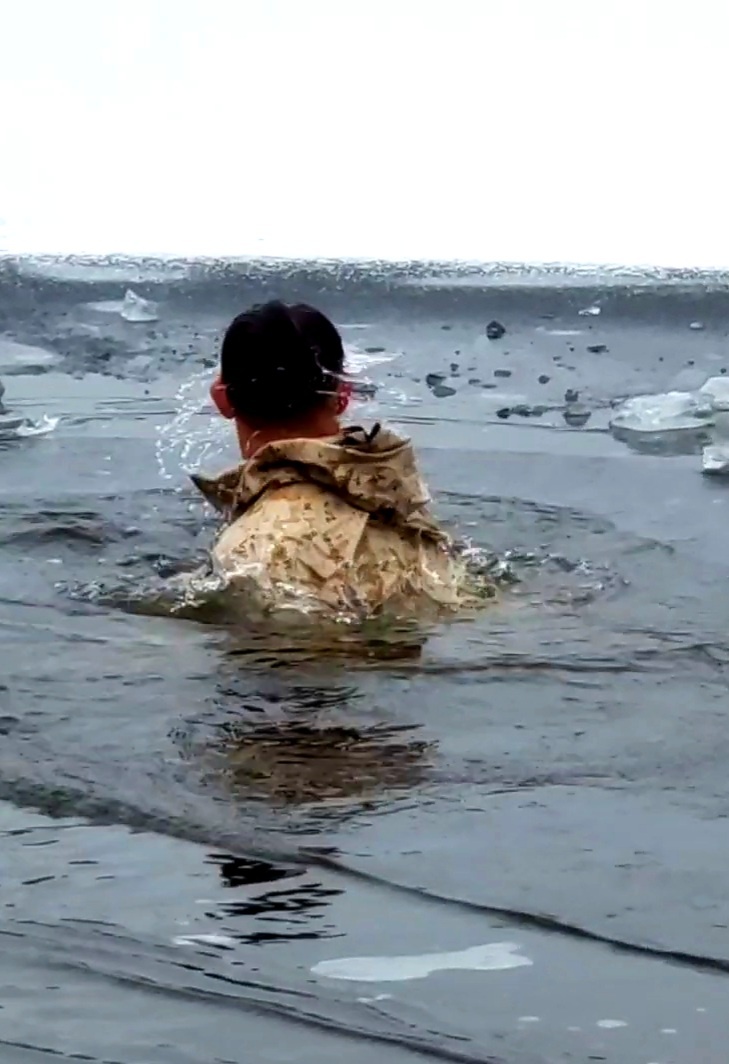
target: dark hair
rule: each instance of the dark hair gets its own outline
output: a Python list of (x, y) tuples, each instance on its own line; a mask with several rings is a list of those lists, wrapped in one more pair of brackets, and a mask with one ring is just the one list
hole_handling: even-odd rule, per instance
[(278, 300), (255, 306), (236, 317), (226, 330), (221, 347), (221, 379), (233, 408), (241, 417), (258, 422), (271, 422), (291, 419), (315, 409), (336, 392), (344, 366), (344, 352), (341, 338), (336, 328), (325, 315), (306, 304), (286, 305)]

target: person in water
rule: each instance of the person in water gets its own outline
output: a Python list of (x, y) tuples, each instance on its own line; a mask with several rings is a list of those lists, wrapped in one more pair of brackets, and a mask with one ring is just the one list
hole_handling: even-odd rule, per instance
[(464, 568), (429, 509), (430, 496), (418, 470), (411, 442), (376, 423), (371, 429), (342, 426), (351, 396), (341, 337), (329, 318), (311, 306), (273, 301), (239, 314), (226, 329), (222, 344), (219, 375), (211, 386), (211, 398), (222, 416), (234, 423), (243, 463), (215, 478), (192, 476), (196, 486), (226, 520), (212, 550), (214, 567), (233, 584), (252, 589), (267, 604), (290, 601), (292, 593), (336, 611), (354, 608), (369, 615), (386, 608), (410, 613), (424, 606), (449, 611), (464, 603)]

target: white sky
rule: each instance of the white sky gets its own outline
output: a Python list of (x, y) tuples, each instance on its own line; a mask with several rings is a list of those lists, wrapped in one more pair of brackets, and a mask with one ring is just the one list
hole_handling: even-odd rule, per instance
[(729, 266), (726, 145), (729, 116), (729, 4), (724, 0), (27, 0), (0, 0), (0, 249), (40, 252), (420, 257)]

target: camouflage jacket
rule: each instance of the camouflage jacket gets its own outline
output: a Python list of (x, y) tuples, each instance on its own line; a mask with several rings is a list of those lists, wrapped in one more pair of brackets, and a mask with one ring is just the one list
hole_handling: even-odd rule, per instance
[(452, 553), (450, 541), (429, 512), (430, 496), (418, 470), (411, 442), (377, 425), (370, 431), (350, 427), (334, 438), (281, 440), (264, 446), (251, 460), (215, 478), (192, 476), (195, 485), (227, 521), (213, 548), (213, 563), (234, 582), (250, 584), (268, 600), (299, 594), (334, 610), (354, 606), (371, 613), (388, 604), (410, 610), (426, 603), (447, 611), (461, 605), (463, 568)]

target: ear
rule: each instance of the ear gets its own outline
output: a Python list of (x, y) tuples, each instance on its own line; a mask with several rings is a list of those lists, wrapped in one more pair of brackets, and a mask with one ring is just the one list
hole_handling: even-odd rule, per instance
[(210, 391), (210, 397), (221, 415), (228, 420), (233, 420), (236, 416), (227, 394), (227, 388), (218, 377), (211, 386)]
[(352, 398), (352, 384), (348, 381), (340, 381), (337, 389), (336, 402), (336, 406), (337, 416), (342, 416), (346, 411)]

